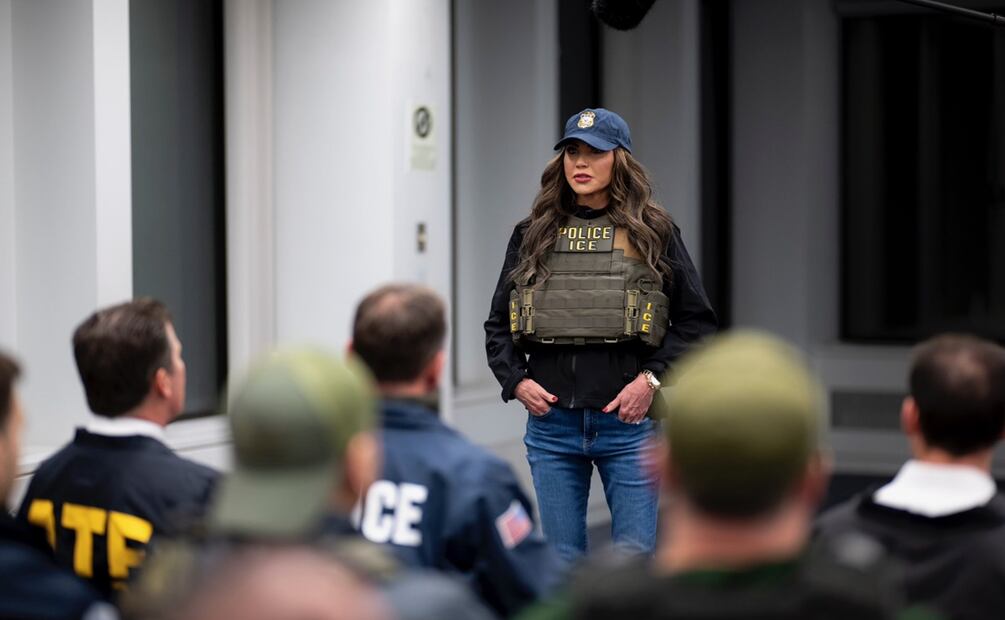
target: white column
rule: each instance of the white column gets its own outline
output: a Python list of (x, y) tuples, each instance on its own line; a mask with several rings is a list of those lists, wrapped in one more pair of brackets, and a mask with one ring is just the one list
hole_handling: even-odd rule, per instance
[[(451, 113), (451, 47), (450, 4), (448, 0), (396, 0), (391, 4), (388, 36), (391, 49), (390, 68), (392, 117), (390, 159), (394, 190), (392, 207), (394, 226), (393, 249), (393, 278), (398, 280), (422, 283), (437, 291), (448, 304), (448, 323), (451, 315), (449, 308), (452, 286), (451, 150), (452, 140)], [(441, 386), (442, 417), (451, 420), (453, 387), (448, 371)]]
[[(394, 272), (396, 278), (422, 282), (447, 296), (450, 288), (451, 234), (449, 211), (451, 198), (451, 120), (450, 3), (443, 0), (399, 0), (391, 3), (388, 36), (391, 49), (390, 71), (392, 115), (390, 159), (394, 182), (393, 202), (395, 229), (394, 250)], [(418, 250), (417, 231), (421, 223), (426, 231), (425, 250)]]
[[(397, 279), (425, 282), (449, 297), (450, 267), (449, 6), (447, 0), (357, 2), (310, 0), (296, 3), (275, 3), (273, 10), (273, 75), (276, 334), (279, 342), (314, 342), (340, 350), (348, 340), (354, 307), (363, 294), (382, 282)], [(414, 109), (425, 105), (433, 113), (433, 135), (424, 144), (413, 141), (412, 120)], [(416, 244), (417, 223), (426, 223), (427, 251), (419, 253)]]
[(16, 330), (16, 267), (15, 263), (16, 249), (14, 198), (13, 107), (13, 70), (11, 16), (12, 9), (11, 0), (0, 0), (0, 349), (11, 351), (17, 347)]
[(94, 155), (96, 242), (97, 306), (102, 306), (120, 301), (132, 293), (132, 212), (130, 60), (129, 51), (129, 0), (95, 0), (93, 6)]
[(268, 350), (275, 343), (275, 258), (273, 166), (273, 53), (272, 36), (273, 0), (228, 0), (225, 6), (225, 31), (227, 215), (227, 259), (229, 364), (232, 376), (242, 371), (252, 359)]
[(14, 0), (11, 7), (13, 163), (15, 274), (16, 352), (28, 370), (21, 390), (28, 413), (27, 448), (43, 450), (57, 446), (69, 437), (74, 424), (86, 419), (86, 407), (73, 362), (70, 340), (74, 327), (98, 305), (131, 296), (130, 157), (128, 3), (124, 0), (67, 3), (54, 0)]
[(391, 101), (389, 20), (390, 0), (363, 2), (307, 0), (294, 3), (277, 3), (274, 7), (274, 175), (275, 189), (277, 336), (281, 342), (315, 342), (339, 349), (346, 343), (354, 302), (375, 283), (393, 278), (394, 251), (392, 129), (395, 118)]

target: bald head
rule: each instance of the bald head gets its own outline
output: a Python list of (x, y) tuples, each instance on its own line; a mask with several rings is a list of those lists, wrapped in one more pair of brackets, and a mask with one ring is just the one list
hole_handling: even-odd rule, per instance
[(173, 618), (191, 620), (214, 620), (228, 618), (249, 620), (391, 620), (392, 614), (374, 587), (329, 557), (315, 550), (300, 547), (278, 548), (251, 548), (234, 554), (184, 603), (176, 608)]
[(446, 331), (445, 305), (435, 292), (425, 287), (408, 284), (390, 284), (369, 293), (358, 305), (353, 328), (353, 349), (369, 368), (380, 383), (401, 383), (416, 380), (443, 347)]

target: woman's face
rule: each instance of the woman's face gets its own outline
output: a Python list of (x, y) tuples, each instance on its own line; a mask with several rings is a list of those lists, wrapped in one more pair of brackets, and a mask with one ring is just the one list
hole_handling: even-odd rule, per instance
[(564, 152), (564, 171), (567, 182), (580, 199), (581, 203), (594, 208), (601, 208), (607, 205), (607, 190), (610, 184), (614, 159), (614, 151), (600, 151), (581, 141), (577, 140), (566, 145)]

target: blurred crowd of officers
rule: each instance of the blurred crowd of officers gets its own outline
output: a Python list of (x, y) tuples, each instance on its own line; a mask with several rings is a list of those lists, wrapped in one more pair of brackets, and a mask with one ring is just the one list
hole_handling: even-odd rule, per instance
[[(914, 454), (893, 479), (820, 514), (832, 467), (825, 444), (824, 392), (802, 358), (785, 343), (760, 332), (731, 331), (707, 340), (674, 365), (669, 375), (669, 414), (647, 460), (662, 499), (659, 545), (653, 557), (597, 551), (572, 567), (559, 559), (541, 533), (530, 501), (508, 464), (462, 436), (439, 418), (438, 388), (445, 368), (446, 312), (435, 293), (414, 285), (387, 285), (369, 294), (357, 309), (348, 356), (309, 349), (282, 350), (263, 358), (229, 389), (227, 415), (232, 435), (232, 470), (223, 474), (175, 455), (165, 443), (164, 428), (184, 411), (186, 377), (181, 345), (168, 311), (159, 301), (141, 299), (99, 310), (82, 322), (73, 335), (73, 353), (94, 420), (36, 470), (15, 516), (0, 516), (0, 617), (290, 620), (465, 619), (470, 618), (585, 619), (1005, 618), (1005, 503), (991, 475), (992, 454), (1005, 426), (1005, 350), (993, 343), (965, 335), (944, 335), (920, 344), (914, 353), (900, 421)], [(0, 493), (9, 501), (18, 468), (20, 431), (25, 419), (15, 387), (21, 371), (13, 358), (0, 354)]]

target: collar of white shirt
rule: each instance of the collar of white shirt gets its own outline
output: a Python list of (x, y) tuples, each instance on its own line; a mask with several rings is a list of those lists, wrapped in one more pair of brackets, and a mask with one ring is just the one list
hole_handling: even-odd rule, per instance
[(894, 479), (875, 493), (872, 499), (878, 504), (931, 518), (951, 515), (985, 505), (993, 498), (996, 492), (996, 484), (988, 474), (974, 467), (957, 465), (928, 463), (910, 459), (902, 467)]
[(86, 427), (86, 431), (99, 435), (115, 437), (139, 435), (153, 438), (165, 442), (164, 428), (151, 421), (130, 417), (110, 418), (94, 417)]

